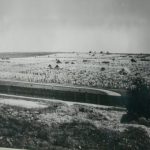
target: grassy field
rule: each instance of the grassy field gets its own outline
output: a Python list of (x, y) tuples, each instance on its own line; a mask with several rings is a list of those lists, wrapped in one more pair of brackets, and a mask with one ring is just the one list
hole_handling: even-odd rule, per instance
[(112, 89), (120, 89), (124, 90), (131, 86), (131, 82), (133, 78), (140, 75), (145, 78), (148, 84), (150, 84), (150, 56), (147, 54), (138, 54), (140, 55), (134, 54), (111, 54), (89, 53), (66, 53), (44, 54), (43, 52), (42, 56), (35, 56), (30, 57), (2, 59), (0, 61), (0, 79), (6, 79), (24, 81), (40, 83), (54, 83), (67, 85), (95, 87), (101, 88)]

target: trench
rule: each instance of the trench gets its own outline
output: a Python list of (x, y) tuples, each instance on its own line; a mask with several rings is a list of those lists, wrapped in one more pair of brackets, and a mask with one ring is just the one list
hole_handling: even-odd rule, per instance
[(22, 96), (30, 96), (38, 98), (43, 98), (61, 100), (74, 102), (78, 102), (96, 104), (110, 106), (119, 106), (123, 107), (125, 106), (127, 102), (127, 98), (123, 96), (115, 96), (109, 95), (104, 92), (94, 90), (94, 88), (91, 90), (85, 90), (87, 89), (83, 87), (81, 88), (77, 88), (79, 87), (73, 88), (60, 86), (56, 86), (37, 84), (33, 83), (21, 82), (15, 81), (17, 82), (11, 81), (0, 81), (0, 93), (5, 94), (10, 94)]

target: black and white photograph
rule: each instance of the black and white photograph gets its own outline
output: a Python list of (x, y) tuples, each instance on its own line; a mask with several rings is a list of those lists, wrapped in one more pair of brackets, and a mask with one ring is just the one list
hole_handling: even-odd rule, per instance
[(150, 150), (150, 0), (0, 0), (0, 150)]

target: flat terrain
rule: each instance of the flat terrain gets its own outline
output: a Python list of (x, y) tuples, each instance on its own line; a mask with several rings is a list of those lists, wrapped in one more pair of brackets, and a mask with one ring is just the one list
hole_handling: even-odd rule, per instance
[(46, 54), (43, 56), (36, 56), (20, 58), (16, 58), (0, 59), (0, 78), (3, 79), (25, 81), (29, 82), (44, 83), (53, 83), (67, 85), (95, 87), (109, 89), (122, 89), (124, 90), (131, 86), (131, 79), (134, 78), (140, 74), (142, 77), (146, 78), (147, 83), (150, 84), (150, 55), (143, 54), (139, 55), (131, 54), (111, 54), (89, 53), (58, 53), (54, 54)]
[[(127, 111), (123, 108), (115, 107), (71, 102), (67, 102), (51, 99), (31, 98), (15, 96), (8, 96), (0, 93), (0, 146), (4, 147), (21, 148), (33, 150), (99, 150), (150, 150), (150, 128), (143, 125), (137, 125), (134, 121), (129, 124), (122, 124), (120, 121), (122, 117)], [(131, 54), (103, 54), (92, 52), (88, 53), (61, 53), (38, 55), (22, 56), (6, 57), (2, 56), (0, 60), (0, 80), (11, 80), (45, 84), (72, 86), (94, 87), (104, 89), (112, 89), (115, 91), (124, 91), (129, 87), (131, 87), (131, 80), (140, 75), (145, 78), (148, 85), (150, 85), (150, 55), (143, 54), (139, 55)]]
[[(81, 104), (77, 103), (71, 103), (65, 102), (35, 99), (34, 101), (32, 98), (32, 103), (36, 103), (37, 107), (37, 102), (47, 106), (43, 108), (39, 107), (30, 108), (24, 104), (28, 103), (31, 99), (18, 99), (18, 104), (16, 102), (17, 100), (12, 98), (8, 100), (9, 99), (4, 97), (0, 99), (0, 145), (4, 147), (23, 148), (32, 150), (38, 150), (36, 149), (45, 150), (51, 149), (58, 150), (80, 150), (78, 149), (87, 150), (95, 150), (99, 149), (104, 150), (150, 150), (150, 132), (149, 128), (141, 125), (127, 124), (121, 124), (120, 120), (123, 114), (126, 113), (125, 109), (115, 107), (111, 107)], [(17, 106), (19, 105), (21, 100), (22, 105)]]
[(47, 52), (2, 52), (4, 53), (0, 53), (0, 58), (4, 60), (6, 60), (12, 58), (17, 58), (32, 57), (41, 56), (46, 55), (53, 54), (55, 53)]

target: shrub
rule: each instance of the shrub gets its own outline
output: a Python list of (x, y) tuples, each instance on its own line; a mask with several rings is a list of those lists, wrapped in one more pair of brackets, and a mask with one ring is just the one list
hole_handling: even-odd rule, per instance
[(62, 63), (60, 60), (56, 59), (56, 62), (57, 64)]
[(133, 86), (129, 89), (128, 90), (128, 95), (129, 97), (127, 107), (128, 115), (138, 116), (136, 117), (140, 118), (138, 117), (143, 117), (150, 118), (150, 89), (147, 85), (145, 80), (143, 78), (139, 77), (137, 77), (137, 78), (133, 80)]
[(55, 69), (59, 69), (60, 68), (57, 64), (55, 67)]
[(50, 63), (48, 66), (49, 69), (52, 69), (52, 67)]
[(132, 58), (131, 61), (132, 63), (136, 63), (137, 61), (136, 60)]
[(88, 62), (88, 60), (83, 60), (83, 62)]
[(141, 58), (141, 61), (150, 61), (150, 59)]
[(103, 67), (102, 66), (101, 71), (105, 71), (105, 68)]
[(111, 62), (107, 61), (104, 61), (101, 63), (105, 64), (109, 64)]

